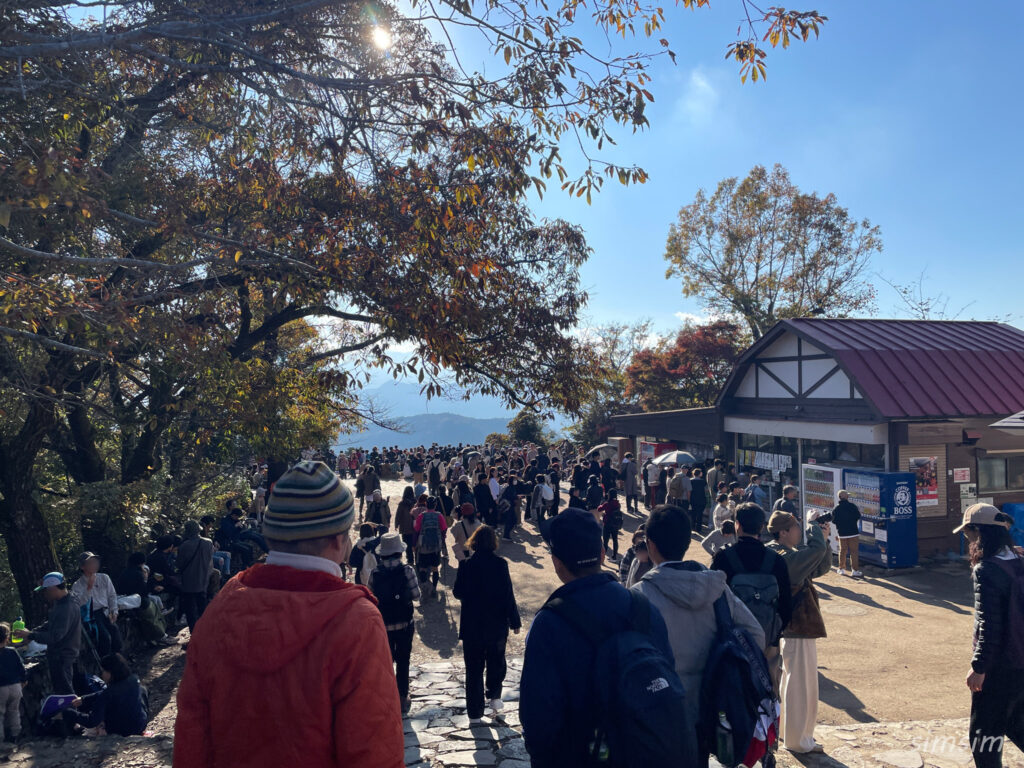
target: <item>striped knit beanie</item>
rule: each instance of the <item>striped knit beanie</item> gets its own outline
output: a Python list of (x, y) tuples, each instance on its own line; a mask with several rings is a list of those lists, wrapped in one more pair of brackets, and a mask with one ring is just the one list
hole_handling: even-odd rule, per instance
[(274, 484), (264, 518), (263, 533), (267, 539), (286, 541), (299, 541), (335, 535), (347, 532), (353, 523), (354, 508), (352, 495), (335, 473), (321, 461), (301, 461), (289, 470)]

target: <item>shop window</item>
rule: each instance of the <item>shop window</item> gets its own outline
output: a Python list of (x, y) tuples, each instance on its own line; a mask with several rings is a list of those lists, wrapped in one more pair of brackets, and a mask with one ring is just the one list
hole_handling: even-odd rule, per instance
[(739, 437), (739, 446), (741, 449), (752, 450), (757, 450), (758, 442), (758, 435), (742, 434)]
[(861, 445), (857, 443), (837, 442), (835, 445), (835, 460), (838, 462), (859, 464), (861, 461)]
[(779, 441), (778, 453), (791, 456), (795, 459), (797, 455), (797, 439), (789, 437), (781, 437)]
[(982, 491), (997, 490), (1002, 490), (1007, 488), (1007, 461), (1003, 458), (979, 458), (978, 465), (979, 486)]
[(1017, 456), (1006, 459), (1006, 463), (1007, 467), (1006, 472), (1006, 487), (1010, 489), (1019, 490), (1024, 489), (1024, 457)]
[(829, 441), (808, 439), (803, 441), (803, 456), (805, 461), (810, 458), (814, 459), (818, 462), (828, 462), (832, 460), (832, 443)]
[(861, 444), (861, 460), (863, 465), (885, 470), (885, 445), (877, 445)]
[(756, 450), (764, 452), (773, 453), (775, 452), (775, 437), (768, 435), (757, 435), (758, 443)]

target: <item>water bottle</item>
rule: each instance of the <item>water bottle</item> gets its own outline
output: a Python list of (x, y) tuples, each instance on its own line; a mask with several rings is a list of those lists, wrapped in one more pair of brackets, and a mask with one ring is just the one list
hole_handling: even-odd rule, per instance
[(13, 632), (26, 629), (26, 625), (22, 617), (20, 615), (12, 624), (12, 644), (18, 645), (24, 642), (23, 638), (14, 637)]
[(733, 745), (733, 732), (730, 724), (724, 711), (718, 712), (718, 723), (716, 729), (716, 747), (715, 754), (719, 762), (727, 768), (733, 768), (736, 764)]

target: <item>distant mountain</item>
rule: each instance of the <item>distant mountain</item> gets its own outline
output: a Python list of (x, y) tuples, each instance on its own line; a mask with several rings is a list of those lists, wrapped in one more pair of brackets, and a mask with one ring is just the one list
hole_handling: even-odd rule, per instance
[(339, 436), (335, 448), (362, 447), (366, 448), (397, 445), (401, 448), (411, 448), (436, 442), (440, 444), (481, 444), (487, 435), (494, 432), (505, 432), (509, 417), (481, 419), (447, 412), (434, 414), (423, 414), (398, 418), (405, 431), (401, 432), (373, 427), (362, 432)]

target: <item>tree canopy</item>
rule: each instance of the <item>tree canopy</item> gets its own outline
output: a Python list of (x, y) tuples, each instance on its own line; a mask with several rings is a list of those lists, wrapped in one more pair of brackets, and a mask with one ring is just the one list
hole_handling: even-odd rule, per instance
[(656, 411), (709, 406), (714, 404), (737, 360), (747, 345), (747, 337), (739, 326), (729, 321), (722, 320), (704, 324), (689, 324), (683, 327), (674, 338), (664, 338), (656, 346), (638, 350), (625, 370), (625, 398), (638, 402), (643, 411)]
[(665, 277), (681, 279), (683, 295), (700, 297), (711, 316), (733, 317), (746, 324), (754, 340), (761, 337), (779, 318), (824, 316), (841, 317), (873, 308), (876, 291), (869, 278), (870, 257), (882, 250), (880, 230), (866, 219), (854, 219), (832, 194), (802, 193), (792, 182), (787, 171), (777, 163), (771, 171), (756, 165), (742, 181), (735, 177), (724, 179), (710, 197), (700, 189), (693, 202), (683, 207), (668, 234), (665, 257), (669, 264)]

